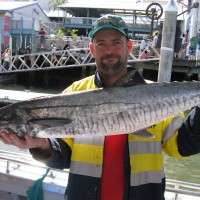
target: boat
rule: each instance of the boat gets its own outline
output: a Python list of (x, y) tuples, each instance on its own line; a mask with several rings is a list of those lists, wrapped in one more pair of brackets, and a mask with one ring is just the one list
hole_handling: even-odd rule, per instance
[[(68, 170), (64, 170), (50, 169), (42, 163), (37, 161), (32, 158), (28, 151), (20, 151), (14, 148), (9, 147), (9, 150), (7, 149), (0, 150), (0, 200), (27, 200), (26, 195), (27, 190), (40, 178), (49, 170), (47, 175), (43, 181), (43, 188), (44, 200), (64, 200), (65, 189), (67, 185), (69, 172)], [(166, 179), (166, 189), (165, 196), (166, 200), (200, 200), (200, 184), (193, 183), (189, 182), (185, 182), (171, 179)]]

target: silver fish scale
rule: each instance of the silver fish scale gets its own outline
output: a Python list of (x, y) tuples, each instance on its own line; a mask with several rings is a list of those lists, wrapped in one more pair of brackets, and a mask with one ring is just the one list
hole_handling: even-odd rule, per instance
[[(86, 135), (105, 135), (127, 133), (137, 133), (137, 131), (150, 126), (172, 115), (176, 115), (180, 112), (187, 110), (194, 106), (199, 104), (200, 100), (200, 82), (175, 82), (173, 83), (156, 83), (152, 84), (126, 87), (119, 87), (86, 92), (70, 95), (60, 95), (30, 100), (13, 104), (9, 106), (5, 107), (0, 110), (0, 128), (6, 128), (12, 121), (12, 125), (11, 129), (16, 130), (24, 134), (24, 126), (27, 130), (27, 134), (34, 135), (38, 137), (72, 137)], [(63, 122), (56, 124), (58, 119), (64, 119)], [(49, 127), (47, 123), (41, 123), (42, 120), (50, 123)]]
[[(186, 110), (190, 108), (195, 105), (198, 105), (200, 101), (200, 91), (199, 84), (192, 83), (192, 87), (188, 86), (188, 83), (181, 83), (182, 87), (175, 85), (171, 87), (171, 84), (162, 84), (157, 87), (157, 84), (151, 87), (145, 88), (147, 87), (142, 88), (144, 90), (141, 95), (141, 89), (139, 87), (140, 92), (133, 90), (134, 95), (136, 94), (140, 94), (139, 98), (133, 98), (134, 102), (129, 99), (126, 104), (127, 97), (120, 99), (120, 103), (118, 103), (112, 92), (112, 96), (113, 100), (109, 99), (110, 102), (109, 105), (101, 104), (100, 107), (95, 106), (93, 116), (91, 112), (88, 117), (87, 111), (84, 119), (79, 116), (79, 121), (76, 121), (72, 127), (76, 127), (69, 133), (76, 135), (82, 135), (86, 134), (101, 135), (117, 133), (131, 133), (142, 129), (150, 126), (158, 122), (171, 115), (175, 115), (182, 111)], [(61, 137), (67, 133), (61, 131), (58, 135)], [(70, 126), (66, 125), (64, 130), (69, 130)], [(49, 137), (51, 130), (49, 129), (50, 132), (46, 132)], [(44, 131), (41, 135), (45, 136)], [(55, 128), (58, 132), (59, 128)], [(96, 115), (94, 114), (99, 113)]]

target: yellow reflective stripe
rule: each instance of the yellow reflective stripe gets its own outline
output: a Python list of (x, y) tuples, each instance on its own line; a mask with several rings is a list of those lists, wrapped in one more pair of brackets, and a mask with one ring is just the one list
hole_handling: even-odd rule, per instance
[(70, 147), (72, 150), (73, 146), (73, 142), (74, 142), (73, 138), (63, 138), (62, 140), (67, 143)]
[(133, 142), (137, 141), (135, 142), (139, 141), (143, 142), (142, 141), (144, 142), (149, 141), (155, 141), (155, 138), (151, 137), (144, 137), (132, 134), (129, 134), (128, 137), (129, 142)]
[(74, 161), (79, 161), (79, 162), (95, 164), (99, 165), (103, 163), (103, 148), (102, 146), (94, 145), (76, 144), (74, 144), (73, 147), (72, 157), (71, 160)]
[(101, 177), (102, 171), (102, 165), (100, 165), (88, 164), (75, 161), (71, 161), (70, 168), (70, 173), (72, 173), (82, 175), (94, 177)]
[(166, 141), (163, 145), (163, 150), (170, 156), (177, 157), (175, 158), (180, 158), (182, 157), (179, 152), (178, 149), (177, 141), (178, 131), (174, 134), (174, 135), (170, 137), (170, 139)]
[(148, 171), (160, 171), (163, 167), (163, 158), (162, 154), (138, 154), (134, 155), (132, 155), (130, 156), (131, 172), (134, 173), (132, 172), (136, 173)]

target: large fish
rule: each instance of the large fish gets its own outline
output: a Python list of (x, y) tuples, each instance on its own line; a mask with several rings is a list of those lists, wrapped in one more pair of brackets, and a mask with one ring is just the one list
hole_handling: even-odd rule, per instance
[(172, 83), (154, 83), (150, 84), (124, 87), (116, 87), (72, 94), (68, 95), (59, 95), (46, 97), (18, 102), (4, 107), (0, 109), (0, 131), (5, 130), (11, 131), (16, 133), (20, 136), (27, 134), (38, 137), (55, 137), (55, 138), (71, 136), (96, 135), (104, 135), (128, 133), (136, 133), (140, 134), (141, 130), (154, 124), (172, 115), (176, 115), (180, 112), (187, 110), (200, 103), (200, 82), (174, 82)]

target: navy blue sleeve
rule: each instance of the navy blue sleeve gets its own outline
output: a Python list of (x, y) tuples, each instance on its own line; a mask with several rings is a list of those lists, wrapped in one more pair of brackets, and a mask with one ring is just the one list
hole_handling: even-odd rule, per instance
[(63, 140), (59, 139), (49, 139), (51, 146), (51, 151), (46, 152), (38, 148), (34, 148), (29, 150), (32, 155), (35, 159), (43, 162), (46, 163), (47, 166), (54, 168), (60, 169), (69, 168), (71, 159), (71, 149)]
[(192, 155), (199, 153), (200, 153), (200, 107), (196, 106), (198, 107), (194, 107), (191, 111), (187, 116), (184, 122), (178, 131), (178, 135), (177, 140), (179, 153), (183, 156), (187, 156)]

